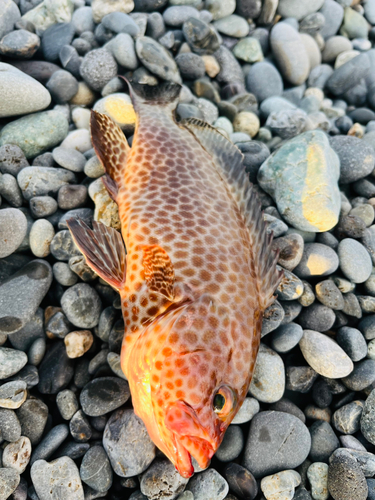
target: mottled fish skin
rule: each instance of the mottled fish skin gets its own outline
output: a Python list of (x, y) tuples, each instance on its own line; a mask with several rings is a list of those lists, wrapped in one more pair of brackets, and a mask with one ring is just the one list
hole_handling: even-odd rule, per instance
[[(189, 452), (202, 467), (206, 467), (220, 444), (226, 430), (245, 398), (254, 368), (260, 341), (261, 324), (264, 310), (272, 301), (272, 295), (280, 278), (275, 268), (276, 256), (264, 256), (264, 269), (260, 268), (255, 252), (270, 252), (270, 238), (264, 236), (265, 229), (258, 205), (253, 196), (249, 203), (250, 210), (258, 210), (259, 215), (252, 215), (254, 234), (249, 231), (249, 224), (236, 198), (233, 186), (228, 183), (214, 155), (204, 148), (191, 127), (176, 123), (173, 113), (178, 101), (179, 86), (164, 87), (164, 94), (172, 93), (169, 101), (160, 94), (153, 99), (138, 87), (131, 88), (131, 94), (137, 117), (136, 128), (131, 149), (127, 150), (120, 130), (107, 117), (95, 113), (92, 122), (93, 143), (107, 170), (106, 186), (118, 205), (123, 238), (127, 249), (125, 285), (119, 278), (115, 285), (120, 291), (125, 327), (125, 333), (121, 355), (121, 365), (130, 385), (135, 412), (142, 418), (154, 442), (173, 462), (183, 476), (190, 477), (193, 472)], [(230, 142), (223, 139), (226, 148), (235, 148)], [(263, 283), (263, 273), (271, 283)], [(218, 393), (225, 398), (214, 399)]]

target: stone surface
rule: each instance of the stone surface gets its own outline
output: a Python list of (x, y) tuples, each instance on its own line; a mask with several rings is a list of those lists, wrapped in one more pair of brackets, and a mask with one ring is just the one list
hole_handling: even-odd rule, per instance
[[(340, 197), (337, 183), (339, 175), (339, 162), (337, 156), (330, 147), (324, 132), (314, 131), (305, 133), (293, 139), (283, 146), (272, 156), (264, 162), (258, 173), (258, 181), (263, 189), (275, 199), (280, 214), (294, 227), (301, 230), (317, 232), (329, 230), (337, 223), (340, 207)], [(299, 175), (295, 176), (298, 168)]]
[(6, 208), (1, 210), (0, 215), (0, 258), (7, 257), (17, 250), (26, 235), (27, 227), (27, 221), (25, 216), (21, 211), (14, 208)]
[(339, 243), (338, 252), (340, 263), (340, 267), (343, 273), (348, 279), (354, 283), (362, 283), (370, 277), (372, 269), (372, 264), (370, 255), (364, 246), (357, 241), (351, 238), (346, 238)]
[(156, 500), (159, 498), (163, 498), (167, 500), (175, 498), (180, 493), (184, 490), (188, 480), (181, 476), (170, 461), (165, 459), (156, 459), (142, 476), (140, 484), (141, 491), (149, 500)]
[(194, 500), (203, 500), (206, 498), (214, 498), (218, 500), (223, 500), (228, 493), (229, 489), (228, 485), (224, 478), (213, 468), (210, 468), (195, 476), (190, 480), (186, 490), (191, 491), (194, 496)]
[(85, 413), (90, 416), (93, 417), (101, 416), (118, 408), (124, 404), (130, 398), (130, 391), (127, 381), (114, 377), (99, 377), (87, 384), (83, 389), (80, 396), (80, 402)]
[(261, 344), (258, 354), (257, 360), (252, 379), (249, 389), (249, 393), (259, 401), (265, 403), (272, 403), (277, 401), (283, 396), (285, 388), (285, 371), (284, 364), (281, 357), (274, 351), (264, 344)]
[(110, 463), (105, 451), (101, 446), (94, 446), (87, 451), (87, 452), (84, 456), (80, 468), (80, 476), (83, 482), (84, 482), (94, 490), (103, 493), (109, 490), (112, 484), (112, 477), (113, 475)]
[(83, 283), (78, 283), (65, 292), (61, 299), (61, 306), (69, 321), (75, 326), (82, 328), (92, 328), (98, 324), (101, 310), (101, 301), (97, 293), (90, 285)]

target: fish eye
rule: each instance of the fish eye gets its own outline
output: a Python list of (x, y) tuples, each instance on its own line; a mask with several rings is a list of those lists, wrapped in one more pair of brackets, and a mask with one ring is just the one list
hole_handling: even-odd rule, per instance
[(236, 402), (236, 396), (234, 392), (230, 387), (226, 386), (221, 386), (216, 392), (213, 398), (213, 409), (216, 414), (221, 418), (226, 417), (231, 413), (235, 406)]

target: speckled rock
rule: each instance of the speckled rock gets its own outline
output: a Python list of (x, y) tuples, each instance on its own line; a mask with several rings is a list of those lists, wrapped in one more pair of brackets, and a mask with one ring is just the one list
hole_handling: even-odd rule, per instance
[(0, 213), (0, 258), (4, 258), (16, 251), (23, 241), (27, 231), (27, 221), (25, 215), (20, 210), (13, 208), (3, 208)]
[[(276, 201), (278, 210), (288, 223), (300, 230), (316, 232), (327, 231), (337, 224), (341, 204), (337, 182), (339, 177), (339, 162), (337, 156), (330, 147), (327, 137), (322, 131), (313, 131), (304, 133), (289, 141), (263, 163), (258, 173), (258, 181), (262, 188)], [(298, 168), (299, 176), (295, 175)]]
[(307, 472), (307, 476), (311, 486), (311, 495), (314, 500), (326, 500), (329, 498), (328, 485), (328, 464), (321, 462), (315, 462), (309, 466)]
[(172, 463), (166, 459), (156, 459), (142, 476), (140, 486), (142, 493), (150, 500), (157, 500), (161, 498), (168, 500), (174, 499), (177, 495), (183, 491), (188, 481), (180, 475)]
[(22, 436), (19, 440), (13, 443), (9, 443), (4, 449), (2, 457), (2, 461), (4, 466), (15, 470), (20, 474), (24, 472), (30, 460), (31, 452), (31, 444), (29, 438)]
[(301, 483), (301, 479), (300, 475), (297, 471), (291, 470), (285, 470), (276, 474), (269, 476), (264, 477), (261, 481), (260, 487), (263, 493), (267, 500), (291, 500), (294, 496), (295, 488)]
[(213, 468), (209, 468), (201, 473), (196, 475), (190, 480), (186, 490), (191, 491), (194, 496), (194, 500), (204, 500), (208, 498), (215, 498), (215, 500), (223, 500), (229, 492), (228, 482)]
[(64, 341), (68, 357), (72, 359), (77, 358), (82, 356), (89, 350), (92, 345), (94, 338), (89, 330), (81, 330), (79, 331), (70, 332), (65, 336)]
[(164, 47), (150, 37), (139, 37), (136, 41), (136, 51), (139, 58), (146, 68), (156, 75), (163, 79), (171, 80), (177, 83), (181, 83), (181, 77), (178, 70), (177, 64)]
[(121, 227), (118, 210), (118, 205), (110, 197), (107, 190), (104, 185), (101, 177), (90, 184), (88, 192), (91, 199), (94, 201), (95, 205), (94, 220), (95, 220), (115, 229), (120, 229)]
[(260, 402), (271, 403), (278, 401), (283, 396), (285, 388), (285, 370), (282, 358), (274, 351), (264, 344), (261, 344), (260, 347), (252, 380), (248, 392)]
[(354, 458), (350, 458), (347, 456), (338, 455), (331, 462), (328, 471), (328, 489), (334, 500), (346, 500), (349, 498), (354, 498), (357, 500), (366, 500), (368, 492), (368, 488), (365, 477), (360, 467)]
[(90, 285), (83, 283), (79, 283), (66, 290), (61, 299), (61, 306), (69, 321), (75, 326), (82, 328), (92, 328), (98, 324), (101, 310), (101, 301), (98, 294)]

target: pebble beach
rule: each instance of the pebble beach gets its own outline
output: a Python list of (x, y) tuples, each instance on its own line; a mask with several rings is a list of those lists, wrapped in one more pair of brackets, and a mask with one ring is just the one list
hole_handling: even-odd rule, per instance
[[(375, 500), (375, 47), (375, 0), (0, 0), (0, 500)], [(216, 128), (243, 152), (245, 169), (258, 194), (284, 276), (276, 292), (277, 300), (265, 311), (259, 355), (248, 394), (209, 467), (203, 472), (196, 463), (193, 478), (185, 479), (153, 444), (142, 421), (134, 414), (129, 385), (119, 365), (124, 326), (119, 295), (89, 268), (68, 231), (67, 220), (78, 216), (90, 225), (93, 219), (120, 230), (118, 210), (101, 181), (105, 171), (92, 146), (89, 127), (91, 109), (107, 115), (121, 127), (131, 146), (136, 119), (127, 86), (121, 76), (142, 84), (155, 85), (165, 80), (183, 85), (175, 119), (200, 118)]]

